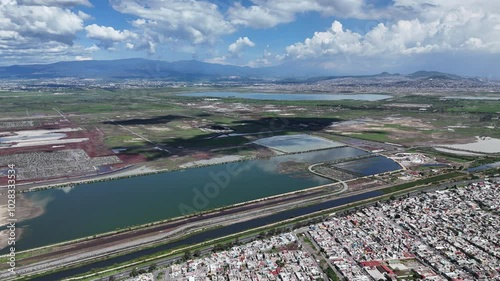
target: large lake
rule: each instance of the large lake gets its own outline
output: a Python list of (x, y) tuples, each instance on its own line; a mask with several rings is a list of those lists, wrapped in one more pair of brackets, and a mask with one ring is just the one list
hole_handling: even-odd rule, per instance
[(289, 93), (252, 93), (230, 92), (199, 92), (195, 93), (179, 94), (179, 96), (200, 97), (225, 98), (241, 98), (245, 99), (268, 100), (281, 100), (300, 101), (315, 100), (324, 101), (347, 100), (352, 100), (375, 101), (393, 98), (389, 95), (377, 94), (320, 94), (298, 93), (291, 94)]
[[(25, 194), (27, 198), (44, 207), (45, 211), (41, 216), (18, 223), (25, 228), (20, 239), (16, 245), (16, 249), (23, 250), (101, 233), (127, 227), (180, 216), (187, 213), (210, 209), (330, 183), (329, 180), (301, 171), (283, 169), (283, 163), (292, 161), (297, 162), (317, 163), (340, 158), (353, 157), (368, 153), (358, 149), (347, 147), (299, 154), (272, 157), (274, 158), (195, 168), (185, 170), (97, 183), (79, 185), (71, 189), (55, 189)], [(380, 166), (388, 167), (383, 171), (394, 169), (391, 165), (380, 165), (372, 163), (375, 172), (380, 172)], [(366, 166), (362, 165), (363, 173), (366, 173)]]

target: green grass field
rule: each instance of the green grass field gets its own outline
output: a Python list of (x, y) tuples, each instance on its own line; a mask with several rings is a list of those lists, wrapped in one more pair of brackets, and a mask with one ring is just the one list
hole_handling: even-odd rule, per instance
[(397, 185), (382, 189), (381, 191), (385, 193), (386, 194), (407, 189), (418, 186), (432, 183), (436, 183), (445, 180), (453, 179), (462, 176), (464, 176), (464, 174), (459, 172), (452, 172), (450, 173), (444, 174), (419, 180), (402, 184)]

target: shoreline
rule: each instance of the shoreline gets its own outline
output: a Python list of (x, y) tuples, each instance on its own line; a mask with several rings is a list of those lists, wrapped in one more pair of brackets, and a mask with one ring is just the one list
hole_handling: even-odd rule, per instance
[[(17, 219), (16, 224), (16, 241), (20, 240), (22, 236), (24, 228), (18, 226), (17, 224), (23, 221), (31, 219), (42, 215), (45, 211), (44, 206), (37, 206), (34, 201), (28, 199), (22, 194), (16, 194), (16, 201), (15, 218)], [(8, 220), (9, 216), (8, 215), (7, 202), (2, 201), (0, 204), (1, 211), (0, 220), (0, 229), (9, 224)], [(8, 245), (7, 234), (11, 230), (5, 229), (0, 230), (0, 251), (9, 246)]]
[[(326, 184), (315, 186), (300, 190), (274, 195), (237, 203), (217, 208), (205, 210), (191, 214), (168, 218), (162, 220), (154, 221), (134, 226), (128, 227), (118, 230), (114, 230), (95, 234), (91, 236), (87, 236), (38, 247), (23, 250), (19, 253), (33, 252), (56, 246), (63, 246), (71, 244), (114, 235), (139, 230), (144, 228), (156, 226), (167, 223), (184, 220), (204, 215), (218, 213), (235, 208), (241, 207), (252, 204), (259, 204), (270, 200), (274, 200), (290, 196), (310, 193), (325, 188), (329, 188), (333, 186), (343, 184), (340, 182), (334, 182)], [(335, 195), (338, 196), (347, 195), (349, 193), (341, 192)], [(5, 255), (0, 255), (1, 257)]]
[[(123, 168), (117, 171), (111, 172), (106, 174), (81, 176), (76, 178), (71, 179), (69, 178), (53, 179), (54, 183), (35, 182), (19, 183), (16, 185), (20, 190), (15, 193), (21, 193), (41, 191), (49, 189), (60, 188), (77, 185), (116, 180), (133, 177), (145, 176), (163, 173), (181, 171), (198, 168), (242, 162), (246, 162), (256, 160), (267, 160), (276, 157), (316, 152), (333, 149), (338, 149), (350, 146), (346, 146), (340, 147), (320, 149), (315, 149), (297, 152), (261, 157), (243, 157), (234, 160), (211, 164), (204, 164), (186, 167), (182, 167), (180, 166), (174, 169), (156, 169), (148, 167), (143, 163), (136, 165), (131, 165)], [(373, 153), (360, 148), (352, 147), (361, 150), (370, 153)], [(33, 185), (32, 187), (26, 188), (26, 185)], [(6, 186), (0, 186), (0, 189), (6, 188)]]
[[(94, 176), (90, 175), (86, 176), (82, 176), (71, 179), (72, 178), (53, 179), (54, 183), (40, 182), (29, 182), (18, 184), (17, 185), (20, 190), (15, 193), (17, 194), (40, 191), (46, 190), (48, 189), (63, 188), (76, 185), (93, 183), (97, 182), (106, 181), (117, 180), (130, 177), (134, 177), (148, 175), (165, 172), (169, 172), (171, 170), (156, 170), (143, 165), (141, 166), (129, 166), (113, 172)], [(28, 185), (34, 185), (31, 187), (25, 187)], [(6, 186), (0, 186), (0, 188), (6, 188)]]
[[(44, 206), (37, 206), (34, 201), (28, 199), (22, 194), (16, 194), (16, 202), (15, 217), (18, 223), (19, 222), (33, 218), (42, 215), (44, 212)], [(0, 228), (8, 225), (8, 221), (6, 220), (10, 217), (8, 215), (7, 202), (2, 200), (0, 203)], [(7, 198), (4, 199), (7, 200)]]

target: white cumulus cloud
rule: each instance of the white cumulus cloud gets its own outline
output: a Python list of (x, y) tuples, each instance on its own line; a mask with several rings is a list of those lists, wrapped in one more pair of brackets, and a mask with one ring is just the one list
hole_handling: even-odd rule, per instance
[(94, 43), (92, 46), (85, 48), (85, 51), (91, 52), (95, 52), (101, 49), (96, 45)]
[(490, 27), (500, 24), (500, 13), (494, 14), (486, 11), (479, 7), (467, 7), (460, 6), (434, 13), (435, 17), (424, 16), (411, 19), (400, 19), (388, 24), (380, 23), (364, 34), (345, 29), (339, 21), (334, 21), (331, 27), (325, 31), (314, 33), (312, 37), (288, 46), (285, 51), (289, 58), (301, 59), (314, 58), (334, 58), (339, 55), (348, 56), (372, 57), (376, 56), (385, 57), (390, 56), (394, 57), (421, 54), (467, 51), (472, 52), (479, 52), (500, 53), (500, 31)]
[(342, 24), (335, 20), (329, 30), (322, 32), (315, 32), (313, 38), (308, 38), (302, 43), (297, 43), (287, 47), (286, 51), (289, 56), (300, 59), (312, 57), (330, 56), (342, 53), (358, 53), (362, 51), (363, 46), (360, 40), (361, 40), (362, 36), (349, 30), (344, 30)]
[(122, 13), (136, 16), (139, 18), (133, 21), (133, 25), (141, 31), (141, 38), (135, 45), (135, 49), (148, 49), (151, 51), (155, 51), (155, 45), (159, 44), (183, 41), (189, 44), (197, 45), (202, 44), (214, 44), (221, 36), (229, 34), (235, 31), (233, 25), (224, 18), (217, 5), (206, 1), (184, 0), (152, 0), (144, 2), (129, 0), (111, 0), (112, 8)]
[(65, 7), (78, 6), (80, 5), (89, 7), (93, 5), (87, 0), (19, 0), (17, 1), (19, 5), (31, 5), (52, 6), (63, 6)]
[(279, 24), (291, 22), (295, 20), (297, 14), (312, 12), (317, 12), (327, 16), (335, 16), (345, 18), (372, 18), (375, 16), (370, 14), (368, 9), (364, 9), (366, 5), (363, 0), (352, 0), (348, 1), (342, 0), (275, 0), (271, 1), (265, 0), (252, 0), (252, 5), (248, 6), (244, 6), (239, 3), (236, 3), (228, 9), (228, 17), (233, 24), (259, 28), (266, 28), (273, 27)]
[(23, 1), (5, 0), (0, 3), (0, 60), (2, 64), (7, 64), (21, 62), (25, 63), (34, 60), (38, 62), (45, 61), (52, 61), (58, 58), (65, 57), (74, 57), (74, 53), (79, 53), (85, 50), (74, 44), (78, 32), (82, 30), (84, 25), (84, 20), (88, 18), (88, 15), (80, 11), (74, 11), (67, 8), (69, 6), (73, 6), (82, 4), (87, 5), (89, 1), (38, 1), (34, 0), (30, 1)]
[(272, 65), (281, 60), (282, 59), (278, 57), (280, 56), (273, 55), (273, 53), (267, 49), (270, 47), (268, 45), (264, 50), (262, 56), (253, 60), (250, 60), (247, 65), (247, 66), (252, 67), (263, 67)]
[(493, 62), (497, 62), (500, 54), (500, 27), (500, 1), (474, 0), (453, 1), (439, 0), (395, 0), (393, 5), (386, 7), (384, 11), (378, 10), (378, 15), (383, 16), (383, 21), (370, 24), (370, 28), (362, 31), (349, 29), (342, 25), (342, 20), (334, 21), (331, 26), (325, 30), (316, 32), (310, 37), (286, 47), (281, 61), (300, 61), (305, 64), (314, 64), (319, 68), (323, 68), (342, 73), (372, 73), (376, 71), (401, 71), (427, 69), (435, 69), (459, 73), (475, 73), (481, 75), (491, 75)]
[(217, 56), (219, 57), (208, 58), (203, 60), (204, 62), (216, 64), (228, 65), (227, 58), (226, 56)]
[(251, 41), (248, 37), (239, 37), (235, 42), (229, 45), (228, 50), (229, 53), (234, 56), (239, 56), (242, 50), (246, 47), (254, 47), (255, 45), (255, 43)]
[(100, 44), (106, 48), (110, 48), (116, 42), (118, 42), (137, 38), (136, 34), (127, 30), (119, 31), (121, 30), (116, 30), (112, 27), (100, 26), (96, 24), (85, 26), (85, 30), (87, 31), (87, 38), (94, 39), (100, 41)]
[(91, 57), (81, 56), (77, 55), (79, 56), (75, 56), (75, 60), (78, 61), (84, 61), (93, 60), (93, 58)]

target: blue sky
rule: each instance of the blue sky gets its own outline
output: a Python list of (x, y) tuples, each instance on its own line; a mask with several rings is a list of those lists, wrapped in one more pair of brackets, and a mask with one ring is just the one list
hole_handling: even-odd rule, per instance
[(56, 62), (61, 60), (112, 59), (138, 57), (171, 61), (194, 59), (207, 62), (255, 67), (273, 66), (282, 64), (316, 70), (326, 74), (365, 74), (385, 71), (407, 73), (423, 69), (443, 71), (466, 75), (499, 78), (500, 74), (496, 66), (500, 61), (500, 1), (482, 0), (293, 0), (246, 0), (237, 2), (221, 0), (18, 0), (2, 0), (0, 7), (0, 65)]

